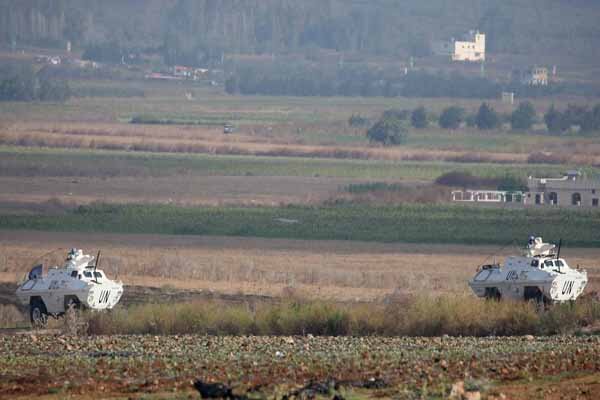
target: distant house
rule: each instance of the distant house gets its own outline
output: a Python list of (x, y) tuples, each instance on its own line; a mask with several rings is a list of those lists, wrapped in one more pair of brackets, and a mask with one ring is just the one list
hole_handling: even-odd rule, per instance
[(452, 201), (456, 202), (502, 204), (510, 203), (528, 206), (545, 206), (584, 207), (600, 207), (600, 180), (584, 178), (579, 171), (569, 171), (561, 178), (540, 178), (528, 177), (528, 191), (523, 193), (518, 191), (473, 190), (451, 191)]
[(535, 86), (548, 86), (548, 69), (544, 67), (534, 67), (529, 70), (525, 72), (524, 76), (522, 78), (522, 83), (526, 85)]
[(527, 195), (527, 203), (537, 205), (575, 206), (576, 207), (598, 207), (600, 196), (600, 180), (594, 179), (587, 179), (578, 171), (569, 171), (566, 175), (561, 178), (539, 178), (529, 177), (528, 182), (529, 193)]
[(457, 61), (485, 61), (486, 42), (486, 38), (485, 34), (478, 31), (470, 31), (464, 41), (454, 41), (454, 50), (452, 56), (452, 60)]

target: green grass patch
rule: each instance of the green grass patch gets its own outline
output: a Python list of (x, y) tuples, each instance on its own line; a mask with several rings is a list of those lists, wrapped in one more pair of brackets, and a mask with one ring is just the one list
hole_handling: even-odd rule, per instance
[(118, 205), (96, 204), (77, 208), (61, 216), (41, 215), (0, 215), (0, 229), (10, 230), (15, 229), (48, 231), (169, 234), (178, 235), (207, 235), (320, 240), (345, 240), (389, 242), (479, 244), (506, 244), (532, 234), (539, 235), (550, 241), (558, 241), (561, 237), (571, 246), (600, 246), (600, 210), (532, 209), (505, 209), (474, 207), (459, 205), (418, 205), (384, 206), (344, 205), (316, 207), (297, 206), (281, 207), (181, 207), (170, 205)]
[[(537, 164), (533, 165), (436, 162), (397, 162), (374, 160), (328, 159), (293, 157), (269, 157), (166, 153), (155, 153), (95, 150), (0, 147), (0, 175), (7, 176), (85, 176), (100, 177), (123, 176), (178, 176), (182, 174), (204, 176), (286, 176), (354, 178), (368, 180), (433, 180), (450, 171), (469, 172), (476, 176), (491, 178), (501, 178), (507, 176), (525, 178), (530, 175), (537, 176), (558, 176), (571, 166)], [(600, 169), (587, 167), (581, 169), (590, 177), (599, 176)]]
[(393, 183), (377, 182), (370, 182), (368, 183), (351, 184), (344, 187), (344, 190), (350, 193), (357, 194), (375, 192), (384, 192), (382, 191), (390, 192), (394, 192), (401, 191), (407, 187), (400, 184)]

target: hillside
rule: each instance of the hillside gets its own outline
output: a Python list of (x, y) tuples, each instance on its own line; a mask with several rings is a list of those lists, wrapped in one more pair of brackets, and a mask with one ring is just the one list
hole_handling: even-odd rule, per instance
[(581, 62), (600, 64), (600, 55), (595, 45), (600, 37), (600, 4), (590, 0), (534, 0), (528, 1), (506, 0), (501, 2), (490, 0), (370, 0), (305, 0), (301, 2), (289, 0), (226, 0), (220, 1), (198, 0), (0, 0), (0, 44), (62, 46), (70, 39), (76, 47), (83, 48), (91, 44), (114, 43), (129, 49), (150, 49), (164, 55), (171, 61), (194, 61), (201, 64), (208, 58), (226, 53), (268, 53), (306, 52), (318, 49), (328, 49), (352, 53), (389, 56), (426, 55), (430, 41), (459, 36), (469, 29), (478, 28), (488, 33), (488, 48), (489, 52), (537, 56), (557, 62), (574, 57)]

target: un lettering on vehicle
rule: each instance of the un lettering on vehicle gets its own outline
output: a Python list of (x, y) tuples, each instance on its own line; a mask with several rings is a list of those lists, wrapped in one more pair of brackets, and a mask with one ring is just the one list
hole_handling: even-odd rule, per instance
[(571, 294), (575, 281), (565, 281), (562, 288), (562, 295)]

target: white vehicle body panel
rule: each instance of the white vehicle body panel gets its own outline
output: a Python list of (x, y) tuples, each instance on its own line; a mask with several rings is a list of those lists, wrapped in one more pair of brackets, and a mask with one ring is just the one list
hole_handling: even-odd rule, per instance
[(73, 301), (83, 307), (95, 310), (112, 309), (119, 301), (123, 292), (123, 286), (121, 282), (116, 282), (107, 278), (103, 271), (90, 264), (95, 258), (91, 256), (82, 254), (80, 249), (69, 254), (69, 257), (63, 266), (50, 268), (45, 275), (32, 276), (33, 270), (28, 277), (16, 290), (16, 296), (23, 305), (30, 305), (33, 298), (41, 298), (48, 314), (57, 315), (64, 313), (68, 307), (69, 301)]
[(534, 243), (529, 246), (523, 256), (511, 256), (507, 257), (503, 266), (497, 265), (488, 265), (479, 268), (475, 276), (469, 281), (469, 285), (478, 297), (490, 297), (493, 292), (498, 298), (521, 299), (530, 299), (543, 300), (547, 302), (561, 302), (574, 300), (581, 295), (588, 281), (586, 271), (571, 268), (564, 259), (560, 258), (552, 252), (556, 246), (543, 243), (541, 238), (536, 238)]

